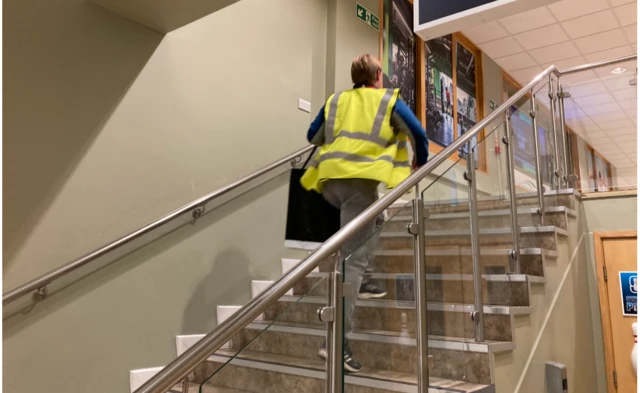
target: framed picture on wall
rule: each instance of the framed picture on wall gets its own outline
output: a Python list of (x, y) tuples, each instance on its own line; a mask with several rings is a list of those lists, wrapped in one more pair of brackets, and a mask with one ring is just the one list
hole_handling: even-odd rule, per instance
[(400, 88), (401, 97), (414, 113), (416, 112), (416, 37), (413, 32), (413, 7), (412, 2), (405, 0), (383, 0), (383, 16), (382, 53), (381, 59), (383, 68), (383, 87), (388, 88)]
[[(401, 97), (416, 114), (425, 128), (430, 142), (430, 152), (437, 153), (473, 127), (483, 117), (481, 51), (463, 35), (459, 33), (452, 34), (437, 38), (426, 43), (413, 33), (413, 0), (381, 0), (382, 26), (380, 38), (380, 47), (383, 72), (383, 86), (387, 88), (399, 88)], [(476, 167), (486, 172), (486, 147), (483, 143), (475, 155)], [(464, 157), (468, 151), (466, 146), (459, 151), (458, 157)], [(458, 159), (452, 155), (451, 159)]]
[[(422, 76), (424, 80), (424, 103), (422, 117), (425, 121), (425, 126), (429, 139), (434, 142), (434, 153), (446, 147), (473, 127), (483, 115), (482, 106), (482, 91), (481, 52), (461, 34), (456, 33), (427, 41), (422, 45), (424, 69)], [(475, 159), (477, 168), (486, 170), (486, 145), (482, 144), (476, 151)], [(468, 147), (464, 146), (458, 153), (458, 157), (465, 157)], [(471, 142), (473, 146), (477, 146), (478, 138), (474, 137)], [(485, 136), (481, 132), (480, 141)]]

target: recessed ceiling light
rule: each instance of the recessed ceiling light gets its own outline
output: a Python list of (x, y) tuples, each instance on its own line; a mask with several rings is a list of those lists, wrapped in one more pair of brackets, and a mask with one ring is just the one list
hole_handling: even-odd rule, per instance
[(626, 70), (626, 69), (618, 67), (618, 68), (613, 69), (611, 72), (613, 74), (621, 74), (627, 71)]

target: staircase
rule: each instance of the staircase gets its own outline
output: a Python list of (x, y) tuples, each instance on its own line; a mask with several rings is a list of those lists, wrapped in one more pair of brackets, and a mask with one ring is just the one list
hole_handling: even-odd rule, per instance
[[(479, 202), (479, 213), (485, 341), (475, 342), (475, 324), (470, 317), (474, 301), (468, 204), (466, 200), (425, 203), (425, 228), (427, 273), (430, 386), (431, 392), (510, 392), (498, 377), (507, 374), (519, 375), (523, 371), (519, 365), (495, 360), (516, 358), (531, 351), (531, 340), (520, 346), (516, 341), (517, 332), (532, 332), (540, 326), (532, 326), (546, 310), (534, 307), (549, 296), (547, 285), (548, 267), (569, 260), (570, 247), (566, 247), (576, 216), (578, 196), (572, 189), (545, 193), (545, 225), (540, 225), (535, 194), (523, 194), (518, 197), (518, 218), (520, 227), (521, 274), (510, 274), (511, 237), (509, 203), (497, 197), (484, 197)], [(324, 392), (325, 362), (316, 355), (326, 336), (326, 326), (317, 318), (317, 309), (327, 302), (327, 278), (334, 262), (328, 260), (235, 337), (196, 369), (190, 377), (189, 392), (197, 392), (203, 382), (202, 393), (237, 393)], [(360, 393), (416, 392), (416, 360), (413, 238), (405, 230), (412, 217), (411, 207), (396, 206), (389, 209), (373, 264), (374, 277), (386, 286), (389, 295), (379, 300), (358, 300), (354, 317), (354, 334), (348, 339), (354, 359), (363, 364), (362, 372), (344, 376), (345, 392)], [(176, 336), (178, 356), (200, 339), (202, 335)], [(218, 323), (222, 322), (241, 306), (219, 306)], [(252, 281), (251, 286), (254, 297), (272, 283), (267, 281)], [(132, 371), (132, 391), (155, 372), (151, 369), (144, 372), (134, 387), (133, 381), (136, 371)], [(283, 274), (299, 261), (283, 259), (281, 265)], [(173, 389), (182, 393), (182, 385)]]

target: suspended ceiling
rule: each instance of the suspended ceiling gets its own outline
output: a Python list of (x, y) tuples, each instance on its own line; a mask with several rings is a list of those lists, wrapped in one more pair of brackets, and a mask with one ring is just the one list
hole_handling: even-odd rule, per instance
[[(560, 69), (637, 53), (637, 0), (564, 0), (557, 3), (487, 23), (463, 32), (515, 79), (524, 85), (550, 65), (555, 65)], [(637, 67), (635, 61), (563, 77), (563, 84), (573, 97), (566, 103), (566, 116), (568, 125), (617, 168), (619, 185), (637, 185), (637, 88), (629, 84)], [(547, 95), (544, 88), (537, 97), (548, 104)], [(610, 72), (617, 67), (625, 68), (625, 73), (615, 75)]]

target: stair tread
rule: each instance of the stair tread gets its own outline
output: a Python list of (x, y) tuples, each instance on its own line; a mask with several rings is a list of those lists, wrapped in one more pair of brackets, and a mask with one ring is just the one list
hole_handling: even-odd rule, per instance
[[(320, 371), (325, 371), (325, 361), (318, 357), (317, 359), (308, 359), (283, 355), (246, 350), (236, 356), (236, 359), (255, 361), (257, 362), (274, 364), (296, 368)], [(417, 384), (417, 378), (415, 374), (396, 372), (397, 371), (380, 370), (363, 367), (361, 372), (357, 374), (347, 374), (347, 377), (371, 379), (413, 385)], [(484, 388), (488, 385), (481, 385), (439, 378), (430, 378), (430, 386), (444, 388), (454, 388), (462, 392), (473, 392)], [(225, 357), (232, 357), (237, 354), (235, 350), (220, 350), (215, 353)], [(345, 383), (350, 383), (349, 378), (345, 378)]]
[[(279, 327), (304, 329), (308, 331), (307, 334), (323, 335), (326, 334), (326, 330), (318, 325), (290, 322), (268, 321), (254, 321), (247, 327), (250, 329), (272, 329), (274, 326)], [(501, 345), (507, 343), (511, 344), (511, 342), (488, 340), (481, 342), (474, 341), (467, 338), (431, 335), (429, 335), (429, 341), (438, 341), (474, 345), (484, 345), (488, 346), (495, 345)], [(356, 328), (353, 333), (361, 338), (364, 335), (378, 336), (394, 338), (406, 338), (411, 340), (415, 340), (415, 336), (403, 336), (403, 332), (376, 330), (365, 330)]]

